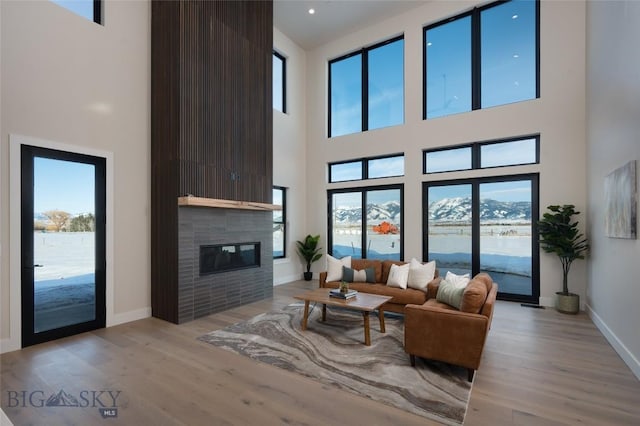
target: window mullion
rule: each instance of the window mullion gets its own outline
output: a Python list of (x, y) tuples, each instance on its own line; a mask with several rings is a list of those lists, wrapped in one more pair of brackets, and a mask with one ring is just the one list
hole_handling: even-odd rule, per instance
[(480, 198), (480, 182), (477, 180), (472, 183), (472, 257), (472, 276), (474, 276), (480, 272)]
[(368, 49), (363, 49), (362, 54), (361, 67), (362, 65), (362, 79), (361, 83), (362, 87), (361, 91), (362, 107), (361, 111), (362, 115), (362, 131), (368, 131), (368, 117), (369, 113), (368, 102)]
[(366, 259), (367, 249), (366, 243), (367, 232), (366, 234), (367, 224), (367, 191), (363, 189), (362, 194), (362, 217), (361, 240), (361, 259)]
[(481, 109), (481, 32), (480, 13), (479, 9), (474, 9), (471, 18), (471, 68), (472, 105), (472, 110)]

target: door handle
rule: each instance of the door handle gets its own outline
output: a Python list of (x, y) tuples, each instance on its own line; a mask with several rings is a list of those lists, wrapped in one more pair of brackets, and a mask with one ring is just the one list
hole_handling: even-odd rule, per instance
[(32, 265), (26, 265), (25, 267), (29, 268), (33, 268), (44, 267), (44, 265), (40, 264), (36, 264)]

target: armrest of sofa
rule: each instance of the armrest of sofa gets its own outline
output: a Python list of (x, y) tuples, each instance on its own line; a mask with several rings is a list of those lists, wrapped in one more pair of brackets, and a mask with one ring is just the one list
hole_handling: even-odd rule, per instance
[(438, 291), (439, 285), (442, 280), (442, 278), (438, 276), (437, 275), (434, 279), (427, 284), (427, 300), (430, 299), (435, 299)]
[(479, 366), (482, 353), (489, 327), (489, 319), (484, 315), (463, 312), (434, 306), (409, 304), (405, 308), (405, 330), (404, 335), (405, 351), (410, 354), (434, 360), (442, 361), (476, 370)]
[(320, 272), (319, 277), (319, 286), (320, 288), (324, 288), (325, 286), (327, 274), (326, 270), (325, 272)]

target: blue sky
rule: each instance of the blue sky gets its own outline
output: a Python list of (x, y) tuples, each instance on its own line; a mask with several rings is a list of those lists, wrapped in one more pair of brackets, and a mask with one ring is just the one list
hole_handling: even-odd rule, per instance
[(93, 22), (94, 13), (93, 12), (93, 0), (51, 0), (52, 2), (57, 4)]
[(38, 157), (34, 159), (34, 210), (35, 214), (54, 209), (65, 211), (72, 214), (87, 213), (95, 213), (95, 166), (87, 164)]

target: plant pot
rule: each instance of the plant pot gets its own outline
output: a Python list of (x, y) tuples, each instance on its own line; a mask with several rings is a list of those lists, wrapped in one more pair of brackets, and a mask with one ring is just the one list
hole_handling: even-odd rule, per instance
[(579, 295), (571, 293), (567, 294), (563, 294), (562, 292), (557, 292), (556, 305), (556, 311), (567, 314), (578, 314), (580, 307), (580, 302)]
[(305, 272), (303, 273), (304, 277), (305, 282), (306, 281), (310, 281), (312, 279), (313, 273), (311, 272)]

